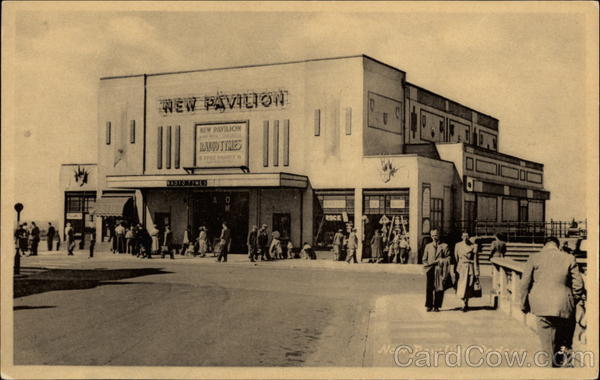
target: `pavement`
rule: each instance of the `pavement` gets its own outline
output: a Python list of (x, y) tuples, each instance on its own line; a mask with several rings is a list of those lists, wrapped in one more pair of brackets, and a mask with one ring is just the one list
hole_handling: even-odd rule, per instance
[(461, 305), (451, 290), (447, 291), (442, 312), (429, 314), (423, 307), (424, 278), (419, 265), (349, 264), (327, 260), (285, 260), (250, 263), (244, 255), (230, 255), (228, 263), (217, 263), (214, 257), (199, 258), (176, 256), (175, 260), (155, 258), (150, 260), (102, 252), (89, 259), (86, 251), (77, 251), (70, 257), (62, 252), (41, 252), (38, 257), (23, 257), (22, 275), (15, 279), (14, 320), (16, 364), (197, 366), (342, 366), (387, 367), (420, 366), (413, 360), (416, 353), (440, 351), (451, 352), (477, 345), (471, 350), (474, 362), (490, 350), (503, 350), (533, 352), (537, 349), (537, 338), (533, 332), (505, 314), (491, 309), (489, 293), (491, 278), (482, 275), (483, 297), (470, 303), (474, 310), (464, 313), (456, 309)]

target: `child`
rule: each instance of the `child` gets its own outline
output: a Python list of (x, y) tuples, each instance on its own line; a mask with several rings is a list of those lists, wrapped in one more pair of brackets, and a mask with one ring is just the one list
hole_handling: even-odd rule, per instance
[(294, 259), (295, 257), (293, 244), (292, 243), (290, 239), (287, 244), (287, 257), (290, 259)]

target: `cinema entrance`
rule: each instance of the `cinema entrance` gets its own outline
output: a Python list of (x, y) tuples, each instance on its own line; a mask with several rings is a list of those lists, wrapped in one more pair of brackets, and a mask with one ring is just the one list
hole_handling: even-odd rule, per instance
[(208, 238), (211, 245), (219, 238), (221, 231), (223, 222), (226, 222), (232, 233), (232, 240), (230, 248), (230, 252), (238, 253), (247, 251), (246, 241), (249, 228), (248, 224), (249, 216), (249, 191), (195, 191), (190, 194), (188, 204), (188, 219), (194, 235), (196, 237), (200, 226), (205, 226), (208, 230)]

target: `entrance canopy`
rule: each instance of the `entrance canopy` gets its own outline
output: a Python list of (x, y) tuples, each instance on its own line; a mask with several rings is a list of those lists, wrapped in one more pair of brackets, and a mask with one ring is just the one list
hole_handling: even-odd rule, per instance
[(94, 214), (97, 216), (123, 216), (125, 207), (128, 201), (132, 199), (131, 197), (102, 197), (96, 201), (95, 206)]
[(193, 187), (276, 187), (306, 188), (308, 183), (308, 178), (305, 176), (281, 172), (279, 173), (245, 173), (190, 175), (147, 175), (125, 176), (107, 176), (107, 184), (109, 188), (170, 188)]

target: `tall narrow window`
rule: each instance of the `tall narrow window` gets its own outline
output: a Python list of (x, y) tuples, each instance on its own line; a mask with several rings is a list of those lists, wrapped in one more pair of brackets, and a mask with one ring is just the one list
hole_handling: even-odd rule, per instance
[(171, 145), (172, 141), (171, 137), (172, 127), (168, 125), (167, 129), (166, 142), (165, 147), (166, 145), (166, 169), (170, 169), (171, 167)]
[(108, 121), (106, 123), (106, 144), (109, 145), (111, 144), (111, 123), (112, 122)]
[(130, 123), (130, 143), (133, 144), (135, 143), (135, 131), (136, 125), (135, 120), (131, 120)]
[(316, 136), (320, 136), (321, 118), (321, 114), (320, 109), (316, 109), (314, 115), (314, 135)]
[(283, 165), (285, 166), (289, 166), (289, 120), (284, 120), (283, 137)]
[(174, 151), (175, 149), (174, 155), (175, 153), (174, 163), (174, 167), (177, 169), (181, 168), (180, 167), (180, 125), (175, 126), (175, 146)]
[(162, 158), (163, 138), (163, 128), (161, 125), (157, 130), (157, 169), (162, 169)]
[(273, 137), (273, 166), (278, 166), (279, 164), (279, 122), (277, 119), (275, 122), (274, 120)]
[(351, 135), (352, 123), (352, 109), (353, 108), (349, 107), (345, 109), (347, 110), (346, 111), (345, 118), (346, 116), (345, 131), (346, 135)]
[(266, 167), (268, 166), (269, 150), (269, 122), (265, 120), (263, 123), (263, 166)]

